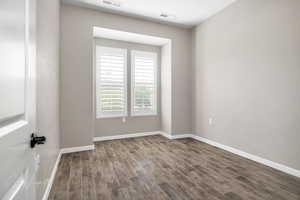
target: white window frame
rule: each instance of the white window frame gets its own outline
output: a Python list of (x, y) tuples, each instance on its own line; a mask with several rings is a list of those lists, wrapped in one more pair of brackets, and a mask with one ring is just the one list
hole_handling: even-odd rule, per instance
[[(95, 86), (96, 94), (96, 119), (107, 118), (120, 118), (127, 117), (128, 115), (128, 102), (127, 97), (128, 99), (127, 89), (128, 91), (127, 84), (128, 84), (127, 79), (127, 49), (120, 48), (108, 47), (100, 45), (95, 45), (95, 57), (96, 79), (95, 83), (96, 87)], [(106, 51), (106, 52), (111, 51), (115, 52), (117, 51), (121, 52), (124, 56), (124, 106), (125, 110), (123, 114), (103, 114), (102, 110), (101, 109), (101, 93), (99, 88), (98, 90), (98, 84), (101, 84), (101, 80), (98, 74), (101, 74), (101, 67), (98, 68), (97, 65), (97, 48), (100, 48)]]
[[(131, 116), (154, 116), (158, 115), (157, 109), (158, 107), (157, 103), (158, 93), (158, 56), (156, 52), (145, 51), (131, 50), (131, 106)], [(153, 112), (150, 112), (138, 113), (134, 111), (135, 97), (134, 92), (135, 72), (135, 64), (134, 59), (136, 55), (149, 56), (153, 58), (154, 60), (154, 86), (153, 105)]]

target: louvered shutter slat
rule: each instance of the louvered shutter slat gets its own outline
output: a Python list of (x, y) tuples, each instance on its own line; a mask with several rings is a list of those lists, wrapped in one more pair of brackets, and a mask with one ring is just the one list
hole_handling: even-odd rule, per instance
[(156, 114), (157, 110), (157, 69), (157, 56), (155, 53), (136, 51), (132, 51), (132, 60), (131, 58), (132, 64), (132, 115), (149, 115)]
[(121, 117), (127, 115), (127, 96), (126, 85), (127, 79), (126, 75), (127, 61), (127, 54), (126, 49), (110, 48), (108, 47), (96, 46), (96, 94), (97, 98), (96, 102), (97, 112), (97, 117)]

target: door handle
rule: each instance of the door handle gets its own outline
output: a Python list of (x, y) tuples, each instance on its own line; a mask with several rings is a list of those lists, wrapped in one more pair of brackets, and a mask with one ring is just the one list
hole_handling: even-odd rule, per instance
[(38, 143), (38, 145), (43, 144), (46, 142), (46, 137), (44, 136), (36, 136), (33, 132), (31, 135), (31, 139), (30, 144), (31, 148), (34, 148)]

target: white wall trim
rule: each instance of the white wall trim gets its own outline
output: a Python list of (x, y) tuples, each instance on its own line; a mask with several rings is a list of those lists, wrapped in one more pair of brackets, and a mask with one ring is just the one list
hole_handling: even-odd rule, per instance
[(49, 179), (47, 185), (46, 189), (43, 196), (42, 200), (48, 200), (49, 195), (53, 184), (54, 180), (58, 167), (59, 163), (61, 159), (62, 151), (59, 151), (59, 153), (56, 160), (55, 164), (53, 168)]
[(161, 133), (158, 131), (156, 132), (149, 132), (137, 133), (127, 134), (111, 136), (95, 137), (94, 137), (93, 141), (95, 142), (104, 141), (113, 140), (122, 139), (131, 138), (147, 136), (155, 135), (159, 135)]
[(174, 135), (169, 134), (165, 132), (160, 131), (159, 134), (167, 138), (172, 140), (176, 139), (191, 138), (192, 138), (193, 135), (192, 134), (188, 134)]
[(165, 132), (160, 131), (159, 134), (169, 139), (172, 139), (172, 135)]
[(192, 137), (193, 138), (197, 140), (208, 144), (222, 149), (230, 152), (243, 157), (254, 161), (270, 167), (286, 173), (297, 177), (300, 177), (300, 171), (281, 164), (262, 158), (261, 157), (250, 154), (234, 148), (224, 145), (208, 139), (195, 135), (191, 135)]
[(2, 200), (12, 200), (16, 198), (16, 197), (23, 188), (24, 187), (25, 179), (24, 181), (24, 176), (21, 175), (8, 191), (7, 191), (2, 198)]
[[(155, 132), (150, 132), (138, 133), (119, 135), (114, 136), (96, 137), (93, 140), (94, 142), (121, 139), (140, 137), (146, 136), (157, 135), (161, 135), (167, 138), (172, 140), (174, 139), (191, 138), (208, 144), (222, 149), (240, 156), (254, 161), (273, 168), (291, 175), (298, 177), (300, 177), (300, 171), (278, 163), (253, 155), (231, 147), (227, 146), (205, 138), (191, 134), (173, 135), (160, 131)], [(67, 148), (64, 148), (60, 151), (54, 166), (49, 180), (42, 200), (47, 200), (55, 177), (62, 154), (69, 153), (84, 151), (93, 150), (95, 149), (95, 145), (89, 145), (87, 146)]]
[(60, 150), (56, 160), (55, 164), (53, 168), (49, 179), (47, 185), (46, 189), (43, 196), (42, 200), (48, 200), (49, 195), (55, 178), (56, 172), (57, 172), (59, 163), (61, 159), (62, 154), (69, 153), (78, 152), (82, 151), (93, 150), (95, 149), (95, 145), (90, 145), (88, 146), (76, 147), (68, 148), (64, 148)]
[(192, 138), (193, 135), (191, 134), (183, 134), (181, 135), (172, 135), (171, 138), (174, 139), (179, 139), (188, 138)]
[(93, 29), (93, 34), (94, 38), (103, 38), (121, 41), (138, 43), (150, 45), (159, 46), (163, 46), (171, 42), (171, 40), (167, 38), (165, 38), (143, 34), (129, 32), (112, 29), (105, 28), (94, 26)]
[(145, 136), (154, 135), (161, 135), (167, 138), (172, 140), (177, 139), (188, 138), (192, 138), (194, 139), (208, 144), (222, 149), (235, 154), (254, 161), (273, 168), (291, 175), (298, 177), (300, 177), (300, 170), (297, 170), (281, 164), (268, 160), (252, 154), (250, 154), (240, 150), (224, 145), (208, 139), (192, 134), (172, 135), (162, 131), (161, 131), (156, 132), (144, 133), (139, 133), (123, 135), (114, 136), (106, 137), (100, 137), (94, 138), (94, 141), (101, 141), (117, 139), (121, 139), (128, 138)]
[(161, 135), (167, 138), (172, 140), (174, 139), (191, 138), (192, 138), (193, 135), (191, 134), (175, 135), (171, 135), (167, 133), (161, 131), (157, 131), (155, 132), (147, 132), (139, 133), (125, 134), (112, 136), (94, 137), (93, 141), (95, 142), (104, 141), (112, 140), (123, 139), (139, 137), (155, 135)]
[(71, 153), (84, 151), (93, 150), (95, 149), (95, 145), (93, 144), (94, 145), (83, 146), (77, 147), (65, 148), (61, 149), (62, 154)]

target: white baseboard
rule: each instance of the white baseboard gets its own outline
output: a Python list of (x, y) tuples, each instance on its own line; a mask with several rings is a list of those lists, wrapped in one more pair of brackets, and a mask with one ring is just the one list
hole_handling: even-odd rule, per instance
[(186, 134), (176, 135), (171, 135), (165, 132), (160, 131), (159, 134), (167, 138), (172, 140), (177, 139), (190, 138), (194, 135), (190, 134)]
[(61, 159), (62, 152), (60, 150), (56, 160), (55, 164), (53, 168), (49, 179), (47, 184), (46, 189), (43, 196), (42, 200), (48, 200), (49, 195), (53, 184), (54, 180), (58, 167), (59, 163)]
[(95, 142), (104, 141), (113, 140), (122, 139), (131, 138), (147, 136), (155, 135), (159, 135), (161, 133), (158, 131), (156, 132), (149, 132), (139, 133), (127, 134), (112, 136), (96, 137), (94, 137), (93, 141)]
[(171, 135), (165, 132), (160, 131), (157, 131), (153, 132), (149, 132), (137, 133), (127, 134), (111, 136), (96, 137), (95, 136), (93, 140), (94, 142), (105, 141), (121, 139), (131, 138), (147, 136), (156, 135), (161, 135), (167, 138), (172, 140), (174, 139), (191, 138), (192, 136), (192, 134), (175, 135)]
[(172, 135), (169, 134), (165, 132), (160, 131), (159, 134), (169, 139), (172, 139)]
[(61, 149), (62, 154), (71, 153), (84, 151), (93, 150), (95, 149), (95, 145), (93, 144), (94, 145), (83, 146), (77, 147), (65, 148)]
[[(174, 139), (191, 138), (208, 144), (222, 149), (235, 154), (246, 158), (262, 164), (273, 168), (291, 175), (298, 177), (300, 177), (300, 171), (286, 166), (254, 155), (245, 152), (216, 142), (196, 135), (190, 134), (175, 135), (171, 135), (161, 131), (151, 132), (139, 133), (120, 135), (115, 136), (99, 137), (94, 137), (94, 142), (101, 141), (121, 139), (138, 137), (156, 135), (161, 135), (167, 138), (172, 140)], [(67, 148), (62, 148), (58, 156), (54, 167), (47, 185), (47, 187), (42, 200), (47, 200), (53, 183), (58, 166), (60, 159), (62, 154), (66, 153), (70, 153), (90, 150), (94, 150), (96, 145), (91, 145), (87, 146)]]
[(222, 149), (240, 156), (254, 161), (273, 168), (291, 175), (298, 177), (300, 177), (300, 170), (295, 169), (278, 163), (262, 158), (261, 157), (250, 154), (234, 148), (218, 143), (202, 137), (193, 134), (173, 135), (164, 132), (160, 132), (161, 135), (169, 139), (171, 139), (192, 138), (197, 140), (208, 144)]
[(194, 135), (190, 135), (193, 136), (191, 137), (197, 140), (208, 144), (222, 149), (230, 152), (235, 154), (246, 158), (262, 164), (278, 170), (297, 177), (300, 177), (300, 171), (286, 166), (257, 156), (250, 154), (234, 148), (218, 143), (202, 137)]
[(42, 200), (48, 200), (49, 195), (53, 184), (58, 167), (59, 163), (61, 159), (62, 154), (69, 153), (84, 151), (90, 150), (94, 150), (95, 148), (95, 146), (94, 145), (90, 145), (88, 146), (76, 147), (68, 148), (64, 148), (60, 150), (56, 160), (55, 164), (53, 168), (49, 179), (47, 185), (46, 189), (43, 196)]
[(177, 139), (190, 138), (192, 138), (192, 134), (184, 134), (180, 135), (172, 135), (171, 138), (172, 140)]

